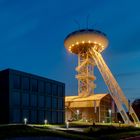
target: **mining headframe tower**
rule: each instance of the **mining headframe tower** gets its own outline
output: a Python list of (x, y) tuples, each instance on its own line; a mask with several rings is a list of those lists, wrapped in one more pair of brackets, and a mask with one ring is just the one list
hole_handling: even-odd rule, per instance
[(121, 115), (124, 122), (124, 123), (129, 124), (131, 123), (129, 116), (126, 112), (126, 107), (135, 124), (139, 124), (140, 123), (138, 118), (135, 112), (125, 96), (122, 90), (108, 67), (105, 62), (101, 54), (101, 52), (107, 48), (108, 46), (108, 41), (109, 43), (107, 36), (102, 32), (97, 30), (89, 29), (80, 29), (82, 30), (78, 30), (71, 33), (66, 37), (64, 41), (64, 45), (69, 52), (77, 55), (78, 57), (78, 65), (76, 68), (77, 73), (76, 77), (78, 81), (78, 97), (81, 98), (87, 98), (94, 94), (94, 88), (97, 86), (93, 83), (96, 78), (94, 74), (94, 67), (97, 66), (104, 80), (104, 81), (108, 88), (111, 96), (115, 103), (119, 112)]

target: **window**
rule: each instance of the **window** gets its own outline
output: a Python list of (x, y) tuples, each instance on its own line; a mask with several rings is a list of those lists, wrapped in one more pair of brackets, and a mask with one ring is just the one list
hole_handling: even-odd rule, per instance
[(29, 122), (29, 110), (23, 110), (22, 113), (22, 122), (24, 122), (24, 118), (28, 118), (27, 119)]
[(39, 123), (44, 123), (44, 111), (38, 111), (38, 119)]
[(51, 102), (51, 98), (52, 97), (48, 96), (46, 102), (46, 108), (50, 109), (51, 108), (52, 100)]
[(11, 113), (11, 117), (12, 123), (19, 123), (20, 121), (20, 110), (18, 109), (14, 109), (10, 111)]
[(30, 88), (29, 82), (29, 78), (27, 77), (23, 77), (22, 80), (22, 86), (23, 90), (29, 90)]
[(37, 96), (33, 94), (32, 93), (31, 97), (30, 101), (31, 99), (31, 105), (32, 107), (36, 107), (37, 105)]
[(39, 87), (38, 88), (39, 92), (44, 93), (45, 91), (45, 85), (43, 81), (39, 81)]
[(39, 96), (38, 99), (38, 103), (39, 107), (44, 107), (45, 101), (44, 102), (45, 98), (44, 96)]
[(58, 109), (63, 110), (63, 98), (59, 98), (58, 101)]
[(31, 113), (30, 119), (31, 123), (36, 123), (37, 121), (37, 111), (36, 110), (32, 110)]
[(14, 106), (19, 106), (20, 104), (20, 93), (18, 92), (15, 92), (11, 93), (11, 105)]
[(58, 112), (54, 111), (52, 113), (52, 123), (57, 123), (57, 113)]
[(37, 88), (38, 84), (37, 86), (37, 80), (33, 79), (31, 79), (31, 89), (33, 92), (37, 92), (38, 90), (38, 86)]
[(58, 123), (63, 123), (63, 112), (58, 112)]
[(54, 84), (52, 86), (52, 93), (54, 96), (58, 96), (57, 90), (57, 86), (58, 85)]
[(55, 109), (56, 111), (57, 107), (57, 98), (53, 98), (52, 101), (52, 109)]
[(13, 88), (16, 89), (20, 89), (20, 76), (18, 75), (13, 75)]
[(46, 91), (47, 95), (51, 95), (51, 84), (50, 83), (46, 83)]
[(58, 86), (58, 96), (61, 97), (63, 96), (63, 87), (62, 86)]
[(47, 111), (45, 116), (45, 120), (46, 118), (49, 124), (50, 123), (52, 122), (52, 112), (51, 111)]
[(24, 94), (26, 93), (22, 94), (22, 105), (25, 106), (29, 106), (29, 94)]

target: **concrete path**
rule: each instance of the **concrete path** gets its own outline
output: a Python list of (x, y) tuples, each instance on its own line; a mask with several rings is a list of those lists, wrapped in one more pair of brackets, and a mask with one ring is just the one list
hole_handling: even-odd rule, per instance
[(73, 127), (67, 128), (55, 127), (54, 129), (58, 130), (67, 131), (72, 131), (79, 132), (83, 132), (83, 129), (81, 128), (71, 128)]

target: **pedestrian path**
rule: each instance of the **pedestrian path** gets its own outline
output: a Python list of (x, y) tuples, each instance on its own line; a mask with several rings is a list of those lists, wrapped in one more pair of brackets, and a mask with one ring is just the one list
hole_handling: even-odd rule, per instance
[(60, 128), (56, 128), (56, 130), (60, 130), (71, 131), (69, 130), (73, 131), (78, 132), (83, 132), (83, 129), (81, 128), (70, 128), (72, 127), (68, 128), (62, 128), (58, 127)]
[(50, 126), (49, 128), (57, 130), (66, 131), (72, 131), (79, 132), (83, 132), (83, 129), (81, 128), (67, 127), (69, 128), (64, 127), (54, 126)]

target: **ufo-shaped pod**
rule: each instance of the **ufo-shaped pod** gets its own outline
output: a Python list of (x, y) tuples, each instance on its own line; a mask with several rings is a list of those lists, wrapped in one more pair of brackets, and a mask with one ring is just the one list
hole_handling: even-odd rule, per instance
[(108, 40), (105, 34), (101, 32), (96, 30), (89, 29), (87, 30), (80, 30), (73, 32), (66, 37), (64, 41), (64, 45), (68, 51), (69, 50), (72, 53), (78, 54), (81, 53), (85, 53), (87, 52), (89, 48), (93, 47), (96, 51), (101, 52), (108, 46)]

